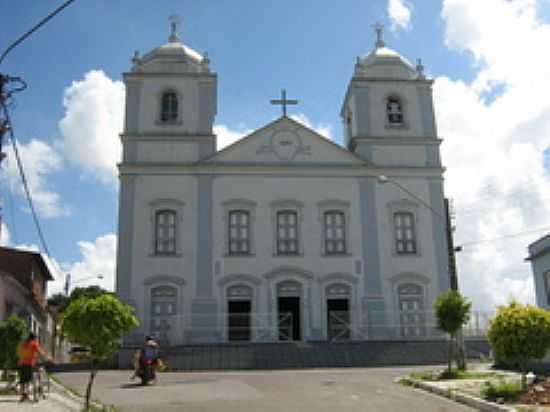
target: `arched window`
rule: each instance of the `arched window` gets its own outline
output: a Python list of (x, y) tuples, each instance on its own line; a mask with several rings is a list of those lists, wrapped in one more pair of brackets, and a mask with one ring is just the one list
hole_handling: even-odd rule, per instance
[(156, 211), (155, 216), (155, 254), (176, 254), (176, 211), (167, 209), (166, 209)]
[(171, 331), (175, 322), (175, 316), (177, 312), (177, 292), (176, 288), (168, 286), (161, 286), (151, 289), (151, 317), (150, 332), (162, 342), (169, 342)]
[(407, 283), (399, 286), (397, 290), (398, 296), (399, 312), (400, 316), (401, 332), (403, 337), (420, 336), (425, 335), (425, 314), (423, 308), (423, 292), (421, 286), (413, 283)]
[(171, 92), (166, 92), (162, 95), (161, 99), (160, 122), (175, 122), (178, 118), (178, 98), (175, 92), (169, 91)]
[(398, 126), (403, 124), (403, 116), (402, 107), (401, 103), (399, 99), (395, 97), (391, 97), (387, 99), (386, 109), (387, 115), (387, 120), (389, 125)]
[(395, 249), (397, 254), (413, 254), (417, 253), (417, 245), (413, 212), (403, 211), (394, 212), (394, 227)]

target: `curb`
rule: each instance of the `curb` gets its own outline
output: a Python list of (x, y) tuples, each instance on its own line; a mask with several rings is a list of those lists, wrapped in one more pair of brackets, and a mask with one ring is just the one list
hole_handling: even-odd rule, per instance
[(441, 396), (484, 412), (512, 412), (516, 410), (515, 408), (502, 405), (481, 399), (454, 389), (445, 389), (433, 384), (418, 380), (412, 379), (408, 377), (397, 378), (395, 382), (405, 382), (416, 388)]
[[(74, 409), (75, 411), (79, 411), (83, 410), (85, 401), (84, 397), (77, 394), (71, 389), (58, 382), (59, 381), (50, 378), (50, 383), (55, 386), (58, 391), (56, 401), (63, 404), (68, 407)], [(102, 404), (94, 400), (90, 400), (90, 404), (99, 409), (102, 410), (105, 408), (110, 408), (110, 406)]]

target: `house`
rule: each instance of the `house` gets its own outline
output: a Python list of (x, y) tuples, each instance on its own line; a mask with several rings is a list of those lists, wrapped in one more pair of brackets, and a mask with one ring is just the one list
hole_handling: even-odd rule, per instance
[(54, 279), (40, 253), (6, 247), (0, 247), (0, 321), (4, 320), (11, 315), (14, 314), (24, 319), (28, 324), (29, 330), (33, 331), (48, 352), (52, 350), (53, 319), (47, 308), (47, 282)]
[(546, 309), (550, 309), (550, 234), (548, 234), (535, 241), (528, 246), (528, 252), (529, 254), (526, 260), (530, 261), (532, 269), (535, 288), (536, 302), (538, 306)]

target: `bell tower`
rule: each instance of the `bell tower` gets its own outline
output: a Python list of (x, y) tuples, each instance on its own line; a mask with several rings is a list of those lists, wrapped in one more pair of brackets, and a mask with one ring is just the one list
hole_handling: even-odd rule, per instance
[(209, 68), (209, 59), (206, 53), (201, 55), (181, 42), (178, 32), (182, 20), (177, 16), (170, 16), (170, 35), (167, 43), (142, 56), (136, 51), (132, 61), (131, 72), (124, 73), (123, 77), (126, 88), (126, 110), (124, 131), (122, 135), (123, 151), (123, 163), (181, 163), (198, 161), (215, 152), (216, 139), (213, 133), (213, 124), (216, 111), (217, 77)]
[(378, 24), (374, 26), (377, 39), (373, 50), (365, 56), (357, 58), (352, 79), (349, 84), (341, 112), (344, 126), (344, 141), (347, 148), (363, 159), (376, 166), (392, 166), (441, 167), (432, 96), (432, 80), (426, 79), (423, 67), (419, 59), (415, 67), (399, 54), (386, 46), (383, 37), (383, 26)]

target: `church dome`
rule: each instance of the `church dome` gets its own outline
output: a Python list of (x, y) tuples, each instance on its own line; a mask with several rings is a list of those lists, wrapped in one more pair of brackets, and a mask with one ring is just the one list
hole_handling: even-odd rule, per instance
[(141, 58), (137, 51), (132, 60), (133, 64), (132, 71), (136, 72), (165, 73), (170, 73), (209, 72), (209, 59), (206, 53), (202, 55), (188, 46), (184, 45), (181, 41), (177, 33), (177, 24), (172, 22), (172, 32), (167, 43), (150, 51)]
[(394, 50), (387, 47), (382, 39), (382, 35), (381, 28), (377, 28), (378, 38), (374, 49), (368, 54), (362, 57), (358, 57), (355, 72), (356, 77), (375, 78), (390, 78), (410, 80), (419, 78), (419, 74), (413, 65), (404, 57)]

